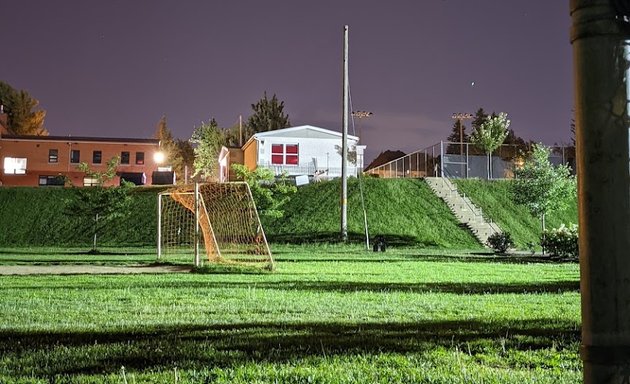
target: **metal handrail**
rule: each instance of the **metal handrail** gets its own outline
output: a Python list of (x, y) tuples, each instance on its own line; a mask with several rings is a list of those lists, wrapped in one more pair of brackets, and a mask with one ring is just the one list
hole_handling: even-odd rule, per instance
[(486, 219), (482, 214), (477, 213), (480, 209), (477, 207), (468, 203), (465, 198), (465, 194), (460, 194), (456, 187), (446, 177), (441, 177), (442, 184), (447, 186), (450, 192), (454, 192), (461, 196), (464, 203), (473, 213), (475, 217), (480, 217), (496, 232), (501, 232), (499, 228), (490, 220)]

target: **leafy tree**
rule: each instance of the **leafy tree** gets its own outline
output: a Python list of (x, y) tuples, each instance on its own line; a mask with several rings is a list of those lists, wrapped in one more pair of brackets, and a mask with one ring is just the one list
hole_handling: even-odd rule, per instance
[(197, 145), (194, 148), (194, 165), (195, 171), (193, 176), (199, 176), (205, 180), (216, 179), (218, 171), (218, 158), (221, 148), (225, 143), (225, 138), (223, 132), (219, 127), (214, 117), (208, 123), (202, 122), (201, 126), (196, 127), (191, 138), (190, 142)]
[(488, 160), (487, 169), (487, 177), (489, 180), (492, 176), (491, 168), (491, 153), (495, 150), (503, 143), (508, 133), (508, 129), (510, 122), (507, 118), (507, 113), (499, 113), (499, 116), (490, 116), (474, 131), (470, 137), (470, 141), (484, 151), (487, 155)]
[(160, 140), (160, 150), (164, 155), (165, 160), (166, 164), (171, 164), (177, 154), (177, 149), (175, 141), (169, 128), (168, 128), (166, 116), (162, 116), (160, 120), (157, 125), (156, 129), (155, 138)]
[(292, 194), (296, 192), (297, 188), (287, 180), (284, 176), (276, 181), (272, 170), (265, 168), (257, 168), (251, 172), (246, 166), (239, 164), (234, 164), (232, 167), (239, 178), (247, 182), (250, 187), (257, 209), (261, 215), (276, 218), (281, 218), (285, 212), (281, 209), (284, 204), (290, 200)]
[(35, 110), (39, 104), (38, 100), (34, 99), (24, 90), (17, 91), (8, 84), (0, 80), (0, 104), (4, 105), (8, 118), (8, 129), (12, 134), (21, 135), (48, 135), (47, 131), (43, 126), (46, 112), (42, 110)]
[(71, 198), (66, 201), (66, 212), (70, 215), (93, 220), (93, 246), (90, 253), (95, 254), (99, 253), (97, 246), (97, 236), (113, 219), (127, 216), (130, 210), (131, 200), (129, 193), (132, 184), (124, 181), (122, 182), (121, 186), (103, 187), (104, 183), (113, 179), (116, 175), (116, 169), (120, 161), (120, 157), (114, 157), (107, 162), (107, 169), (101, 173), (90, 169), (88, 164), (84, 162), (80, 163), (77, 167), (80, 171), (85, 172), (87, 176), (96, 178), (102, 186), (74, 188), (74, 192)]
[(190, 141), (186, 140), (176, 139), (175, 144), (177, 153), (174, 157), (171, 163), (174, 170), (177, 176), (178, 183), (186, 183), (186, 175), (192, 172), (194, 168), (195, 153), (192, 145)]
[(571, 169), (566, 165), (553, 166), (549, 160), (550, 149), (542, 144), (535, 144), (530, 157), (525, 162), (523, 167), (515, 171), (516, 178), (512, 184), (512, 193), (514, 201), (525, 206), (532, 215), (540, 218), (543, 235), (545, 230), (545, 216), (552, 211), (563, 209), (567, 207), (572, 198), (575, 198), (577, 191), (575, 177), (571, 175)]
[(290, 123), (288, 115), (284, 113), (284, 101), (279, 102), (275, 94), (273, 96), (270, 101), (267, 97), (267, 95), (265, 91), (263, 98), (255, 104), (252, 104), (252, 108), (254, 113), (248, 120), (247, 125), (253, 133), (276, 130), (279, 129), (289, 127)]
[[(352, 145), (354, 146), (348, 146), (346, 160), (351, 163), (351, 164), (356, 166), (357, 165), (358, 155), (356, 147), (356, 145)], [(339, 156), (342, 156), (343, 148), (341, 145), (335, 145), (334, 147)]]

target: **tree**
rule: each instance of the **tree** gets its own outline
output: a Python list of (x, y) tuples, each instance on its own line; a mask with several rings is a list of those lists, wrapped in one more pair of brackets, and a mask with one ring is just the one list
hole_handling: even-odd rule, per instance
[(177, 176), (178, 183), (185, 183), (187, 180), (187, 175), (193, 171), (194, 167), (195, 153), (192, 145), (190, 141), (186, 140), (176, 139), (175, 144), (177, 153), (171, 163), (174, 171)]
[(476, 112), (474, 117), (471, 123), (472, 129), (473, 132), (477, 130), (487, 119), (488, 115), (484, 110), (484, 109), (480, 107)]
[(169, 128), (168, 128), (166, 116), (163, 115), (157, 125), (156, 130), (154, 137), (160, 141), (160, 150), (164, 155), (165, 160), (167, 163), (171, 163), (176, 155), (177, 151), (175, 141)]
[(487, 177), (489, 180), (492, 176), (491, 168), (491, 153), (495, 150), (503, 143), (508, 133), (508, 129), (510, 122), (507, 118), (507, 113), (499, 113), (499, 116), (490, 116), (474, 131), (470, 137), (470, 141), (484, 151), (487, 155), (488, 160), (487, 169)]
[(74, 193), (70, 199), (66, 201), (66, 211), (71, 215), (93, 220), (93, 245), (90, 254), (95, 254), (99, 253), (97, 246), (97, 236), (114, 218), (123, 217), (129, 214), (129, 208), (131, 203), (131, 199), (129, 193), (132, 184), (124, 181), (122, 182), (121, 186), (105, 187), (101, 186), (106, 182), (112, 180), (116, 175), (116, 169), (120, 161), (120, 157), (114, 157), (107, 162), (107, 169), (103, 172), (97, 172), (90, 169), (88, 164), (84, 162), (80, 163), (77, 167), (80, 171), (85, 172), (87, 176), (95, 178), (99, 181), (100, 186), (92, 187), (88, 187), (74, 188)]
[(524, 205), (532, 215), (540, 218), (543, 235), (545, 230), (545, 216), (549, 213), (556, 210), (565, 209), (569, 203), (571, 198), (575, 198), (577, 191), (575, 177), (571, 175), (571, 169), (566, 165), (553, 166), (549, 160), (550, 149), (541, 144), (535, 144), (530, 156), (525, 162), (522, 168), (515, 170), (516, 179), (512, 182), (512, 191), (513, 199), (516, 203)]
[(290, 200), (292, 194), (294, 194), (298, 189), (283, 176), (276, 180), (272, 171), (267, 168), (257, 168), (251, 172), (246, 166), (239, 164), (234, 164), (232, 167), (238, 177), (245, 181), (250, 187), (257, 209), (261, 215), (276, 218), (281, 218), (285, 212), (281, 209), (284, 204)]
[(213, 117), (208, 123), (202, 122), (201, 126), (195, 128), (191, 138), (190, 142), (197, 145), (194, 148), (194, 165), (195, 171), (193, 176), (199, 176), (205, 180), (216, 179), (218, 170), (218, 158), (221, 148), (225, 143), (225, 136)]
[(47, 131), (43, 126), (46, 112), (42, 110), (35, 110), (39, 104), (38, 100), (34, 99), (24, 90), (17, 91), (8, 84), (4, 82), (0, 81), (0, 104), (3, 105), (8, 116), (8, 129), (12, 134), (21, 135), (48, 135)]
[(252, 104), (252, 108), (254, 113), (248, 120), (247, 125), (253, 133), (276, 130), (279, 129), (289, 127), (290, 123), (288, 115), (284, 113), (284, 101), (279, 102), (275, 94), (273, 96), (271, 100), (268, 99), (265, 91), (263, 98), (255, 104)]

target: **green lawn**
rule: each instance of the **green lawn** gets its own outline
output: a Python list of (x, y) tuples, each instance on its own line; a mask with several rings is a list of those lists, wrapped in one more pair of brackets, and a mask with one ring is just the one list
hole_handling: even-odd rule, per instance
[[(524, 257), (498, 257), (483, 253), (403, 248), (377, 254), (364, 252), (359, 246), (273, 246), (277, 267), (276, 272), (240, 273), (236, 270), (204, 269), (205, 273), (147, 275), (5, 276), (0, 279), (0, 382), (161, 383), (569, 383), (581, 382), (581, 364), (578, 356), (580, 316), (578, 265)], [(0, 249), (0, 264), (27, 263), (31, 257), (41, 263), (63, 263), (91, 260), (89, 256), (50, 248), (18, 253), (19, 249)], [(94, 259), (106, 264), (124, 259), (128, 262), (151, 263), (151, 249), (128, 249), (118, 255), (115, 250)]]

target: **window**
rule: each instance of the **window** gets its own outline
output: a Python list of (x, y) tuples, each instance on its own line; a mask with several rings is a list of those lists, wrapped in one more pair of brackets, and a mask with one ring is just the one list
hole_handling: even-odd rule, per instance
[(27, 158), (20, 158), (4, 157), (4, 174), (25, 174), (27, 166)]
[(144, 152), (136, 152), (136, 159), (135, 163), (138, 165), (143, 165), (144, 163)]
[(100, 164), (102, 160), (102, 151), (98, 150), (100, 151), (93, 151), (93, 156), (92, 163), (95, 164)]
[(49, 149), (48, 160), (49, 163), (58, 163), (58, 149)]
[(39, 186), (64, 186), (65, 182), (64, 177), (62, 176), (54, 176), (40, 175), (39, 178)]
[(79, 163), (80, 161), (80, 150), (71, 150), (70, 157), (70, 163)]
[(94, 186), (99, 186), (100, 184), (100, 180), (94, 177), (84, 177), (83, 181), (83, 185), (87, 187)]
[(272, 164), (281, 165), (285, 164), (288, 165), (299, 165), (299, 148), (297, 144), (272, 144), (272, 151), (271, 160)]
[(124, 152), (121, 152), (121, 158), (120, 163), (123, 164), (129, 164), (130, 160), (130, 152), (126, 151), (122, 151)]

